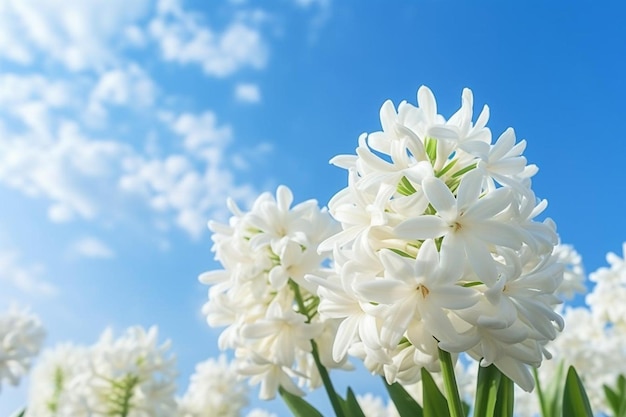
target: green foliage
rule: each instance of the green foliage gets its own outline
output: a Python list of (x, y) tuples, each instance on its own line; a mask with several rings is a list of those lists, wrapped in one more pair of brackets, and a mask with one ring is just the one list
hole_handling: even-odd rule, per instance
[(448, 406), (448, 402), (437, 386), (429, 372), (423, 368), (421, 370), (423, 393), (423, 417), (450, 417), (450, 414)]
[(514, 409), (514, 385), (512, 380), (503, 374), (500, 379), (500, 381), (496, 401), (496, 411), (495, 415), (505, 417), (513, 417)]
[(284, 401), (292, 413), (294, 417), (324, 417), (321, 413), (305, 400), (297, 395), (292, 394), (280, 387), (279, 392)]
[(593, 417), (593, 413), (591, 409), (587, 395), (581, 380), (573, 366), (568, 369), (563, 396), (563, 400), (562, 417)]
[(26, 408), (17, 411), (12, 417), (24, 417), (26, 412)]
[(366, 417), (362, 410), (354, 393), (350, 387), (348, 387), (346, 397), (346, 399), (341, 399), (341, 404), (345, 415), (351, 417)]
[(544, 388), (542, 385), (535, 368), (534, 371), (536, 386), (536, 391), (539, 399), (541, 410), (541, 415), (544, 417), (558, 416), (562, 414), (562, 405), (563, 393), (565, 382), (565, 369), (564, 362), (560, 361), (553, 376)]
[(493, 416), (495, 411), (500, 381), (502, 374), (493, 364), (487, 367), (479, 367), (476, 395), (475, 398), (475, 407), (474, 416), (478, 417), (489, 416)]
[(396, 383), (389, 385), (383, 378), (384, 384), (398, 412), (401, 417), (423, 417), (423, 409), (406, 391), (400, 384)]
[(626, 377), (623, 375), (619, 375), (614, 388), (612, 388), (606, 385), (603, 386), (607, 402), (611, 408), (613, 413), (613, 417), (626, 417)]

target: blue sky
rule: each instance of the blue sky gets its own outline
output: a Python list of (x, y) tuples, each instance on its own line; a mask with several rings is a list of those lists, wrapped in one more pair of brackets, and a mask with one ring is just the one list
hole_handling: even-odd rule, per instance
[[(378, 110), (385, 99), (415, 101), (416, 90), (423, 84), (432, 88), (444, 117), (457, 109), (464, 86), (473, 89), (476, 109), (487, 103), (492, 111), (489, 125), (496, 136), (512, 125), (519, 139), (527, 139), (526, 158), (540, 167), (533, 183), (537, 195), (549, 201), (547, 215), (556, 220), (562, 241), (573, 245), (581, 253), (588, 273), (604, 265), (606, 251), (619, 251), (626, 236), (623, 160), (626, 137), (622, 125), (626, 117), (626, 7), (617, 3), (587, 2), (397, 1), (274, 0), (261, 3), (243, 0), (229, 2), (122, 0), (0, 0), (0, 309), (15, 303), (27, 306), (41, 316), (48, 331), (47, 346), (68, 340), (91, 344), (106, 326), (158, 325), (162, 338), (171, 338), (179, 360), (181, 391), (196, 362), (217, 355), (216, 329), (209, 329), (200, 313), (208, 289), (197, 282), (198, 273), (219, 267), (213, 260), (207, 219), (225, 219), (225, 199), (231, 195), (243, 206), (262, 191), (274, 191), (279, 183), (291, 187), (298, 202), (314, 197), (323, 205), (346, 184), (345, 172), (327, 164), (332, 156), (354, 152), (359, 133), (379, 130)], [(0, 415), (6, 415), (25, 401), (25, 383), (19, 389), (5, 388), (0, 399)], [(378, 379), (372, 378), (372, 387), (360, 382), (358, 391), (379, 391)], [(281, 413), (282, 404), (259, 404)]]

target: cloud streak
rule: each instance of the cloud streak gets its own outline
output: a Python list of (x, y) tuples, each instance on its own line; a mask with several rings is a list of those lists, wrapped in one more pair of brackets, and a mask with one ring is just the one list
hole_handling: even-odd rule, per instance
[[(218, 121), (216, 112), (204, 109), (196, 112), (173, 110), (176, 94), (169, 85), (160, 85), (146, 68), (130, 59), (126, 52), (133, 48), (159, 48), (166, 63), (199, 64), (205, 74), (215, 77), (229, 76), (243, 68), (262, 69), (266, 66), (269, 48), (254, 20), (236, 12), (222, 31), (215, 31), (175, 0), (160, 1), (154, 6), (143, 0), (129, 6), (126, 2), (97, 0), (64, 2), (51, 0), (36, 8), (32, 0), (10, 0), (0, 5), (0, 45), (12, 45), (0, 52), (0, 59), (23, 65), (30, 70), (0, 75), (0, 142), (0, 184), (48, 202), (48, 219), (57, 223), (79, 220), (111, 222), (127, 221), (137, 215), (138, 205), (149, 209), (161, 225), (177, 227), (197, 238), (206, 228), (206, 218), (220, 216), (227, 196), (250, 201), (256, 192), (253, 186), (238, 179), (237, 170), (250, 164), (247, 156), (234, 151), (234, 130), (230, 124)], [(248, 102), (260, 101), (258, 86), (240, 84), (239, 99)], [(41, 69), (43, 63), (50, 63), (58, 69), (46, 77)]]
[(58, 294), (58, 290), (55, 286), (41, 278), (44, 272), (44, 268), (41, 265), (27, 266), (22, 265), (19, 252), (12, 250), (0, 250), (0, 282), (3, 282), (29, 295), (33, 295), (54, 296)]

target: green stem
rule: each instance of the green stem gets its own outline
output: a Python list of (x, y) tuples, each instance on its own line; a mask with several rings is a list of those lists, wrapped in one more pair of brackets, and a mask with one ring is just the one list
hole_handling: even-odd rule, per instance
[(550, 417), (548, 411), (548, 407), (544, 393), (541, 386), (540, 379), (538, 373), (537, 368), (533, 367), (532, 370), (535, 381), (536, 386), (536, 390), (538, 397), (542, 414), (542, 417)]
[(500, 379), (499, 391), (498, 394), (497, 415), (505, 417), (513, 417), (514, 409), (514, 388), (513, 381), (505, 375), (503, 373)]
[(319, 372), (328, 395), (330, 401), (337, 417), (344, 417), (344, 415), (340, 400), (335, 390), (327, 370), (321, 362), (318, 351), (315, 341), (311, 338), (312, 352), (318, 371)]
[[(321, 361), (316, 342), (311, 338), (312, 353), (315, 363), (330, 401), (336, 417), (344, 417), (344, 414), (340, 399), (334, 387), (327, 370)], [(307, 315), (307, 311), (298, 285), (290, 279), (291, 288), (294, 292), (294, 297), (298, 307), (298, 311), (307, 317), (307, 323), (310, 323), (311, 317)]]
[(474, 417), (486, 417), (495, 415), (498, 392), (502, 375), (495, 365), (492, 364), (487, 367), (483, 367), (479, 365), (476, 394), (474, 405)]
[(454, 365), (450, 353), (438, 348), (439, 356), (444, 382), (444, 387), (451, 417), (464, 417), (465, 415), (459, 393), (454, 371)]

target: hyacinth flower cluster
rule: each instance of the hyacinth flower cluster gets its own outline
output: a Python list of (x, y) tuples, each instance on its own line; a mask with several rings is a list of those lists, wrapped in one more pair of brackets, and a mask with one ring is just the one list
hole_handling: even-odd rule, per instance
[(228, 361), (222, 354), (218, 359), (211, 358), (196, 365), (194, 374), (191, 375), (188, 389), (182, 398), (178, 402), (178, 417), (209, 417), (213, 416), (234, 417), (240, 417), (242, 409), (248, 405), (248, 390), (238, 374), (234, 363)]
[(26, 309), (22, 309), (12, 306), (8, 311), (0, 315), (0, 391), (3, 382), (7, 382), (15, 387), (20, 381), (29, 371), (32, 365), (33, 359), (39, 354), (45, 338), (45, 331), (39, 318)]
[(330, 352), (336, 328), (334, 321), (323, 322), (317, 312), (317, 286), (304, 278), (309, 274), (326, 276), (327, 253), (318, 251), (319, 244), (337, 231), (336, 225), (326, 211), (319, 208), (316, 201), (311, 200), (292, 206), (293, 194), (286, 186), (279, 186), (275, 197), (267, 192), (259, 196), (248, 212), (242, 212), (231, 199), (228, 204), (233, 215), (228, 224), (211, 221), (209, 227), (213, 233), (213, 250), (223, 269), (206, 272), (200, 276), (200, 281), (210, 285), (208, 301), (202, 309), (210, 326), (225, 326), (217, 341), (221, 350), (233, 349), (238, 371), (242, 376), (247, 376), (252, 384), (260, 384), (260, 399), (271, 399), (281, 388), (295, 395), (303, 395), (303, 387), (314, 388), (320, 385), (326, 369), (342, 366), (341, 361), (333, 361)]
[(447, 120), (438, 113), (435, 99), (428, 87), (420, 87), (417, 96), (417, 106), (402, 101), (397, 108), (389, 100), (380, 109), (381, 131), (360, 135), (355, 155), (339, 155), (330, 162), (348, 171), (348, 185), (329, 201), (329, 212), (341, 224), (342, 230), (321, 244), (320, 251), (333, 251), (334, 272), (328, 277), (309, 277), (319, 288), (320, 304), (318, 310), (322, 317), (340, 320), (333, 349), (333, 359), (340, 362), (347, 354), (360, 358), (371, 372), (384, 375), (388, 383), (412, 384), (420, 380), (422, 367), (434, 373), (441, 368), (440, 355), (465, 352), (485, 367), (492, 365), (525, 390), (532, 391), (534, 382), (530, 367), (537, 368), (548, 354), (543, 347), (563, 329), (563, 319), (553, 308), (559, 301), (555, 293), (563, 279), (563, 266), (552, 252), (559, 241), (554, 222), (536, 220), (546, 207), (546, 201), (537, 199), (531, 187), (531, 179), (538, 169), (524, 158), (525, 141), (516, 142), (514, 130), (509, 128), (494, 141), (487, 125), (490, 110), (485, 106), (474, 123), (472, 91), (463, 90), (461, 108)]
[[(538, 369), (538, 379), (544, 400), (539, 402), (540, 395), (518, 395), (517, 414), (521, 417), (530, 417), (539, 415), (547, 417), (555, 413), (545, 406), (551, 403), (559, 404), (560, 398), (550, 398), (552, 393), (563, 391), (563, 372), (566, 367), (574, 366), (581, 376), (592, 410), (601, 415), (620, 417), (626, 414), (626, 360), (626, 313), (624, 306), (624, 298), (626, 294), (626, 242), (622, 248), (622, 256), (610, 251), (606, 256), (608, 266), (604, 266), (589, 274), (589, 281), (595, 283), (589, 292), (578, 284), (564, 294), (571, 295), (575, 292), (586, 293), (584, 306), (566, 307), (563, 311), (563, 317), (568, 324), (556, 340), (549, 343), (547, 347), (555, 357)], [(567, 261), (566, 275), (571, 275), (569, 282), (585, 282), (584, 270), (580, 255), (572, 248), (565, 245), (560, 250), (560, 256)], [(617, 393), (611, 395), (609, 391)]]
[(95, 345), (86, 347), (69, 344), (62, 344), (44, 352), (32, 373), (28, 406), (24, 415), (28, 417), (49, 417), (53, 416), (96, 417), (114, 416), (125, 417), (169, 417), (174, 415), (177, 409), (175, 380), (177, 376), (174, 356), (170, 351), (170, 341), (158, 345), (158, 331), (155, 326), (147, 330), (136, 326), (128, 328), (122, 336), (115, 338), (111, 330), (106, 330)]
[[(66, 342), (45, 349), (35, 361), (29, 375), (28, 400), (27, 407), (15, 413), (17, 417), (206, 417), (218, 415), (224, 417), (242, 417), (248, 404), (248, 390), (236, 370), (234, 363), (227, 361), (225, 355), (215, 359), (211, 358), (197, 364), (186, 391), (182, 396), (178, 396), (176, 382), (178, 375), (175, 356), (171, 351), (170, 340), (158, 344), (158, 330), (155, 325), (148, 329), (138, 326), (133, 326), (126, 329), (120, 337), (115, 337), (111, 329), (107, 329), (94, 345), (86, 346)], [(30, 330), (22, 333), (19, 339), (26, 346), (33, 346), (33, 334), (38, 334), (40, 339), (43, 332), (37, 316), (24, 311), (12, 311), (0, 317), (0, 321), (9, 317), (15, 320), (12, 332), (26, 328), (17, 318), (28, 319), (29, 324), (36, 323), (37, 333)], [(256, 408), (247, 412), (246, 417), (277, 417), (267, 411)], [(29, 356), (29, 363), (35, 359)]]

